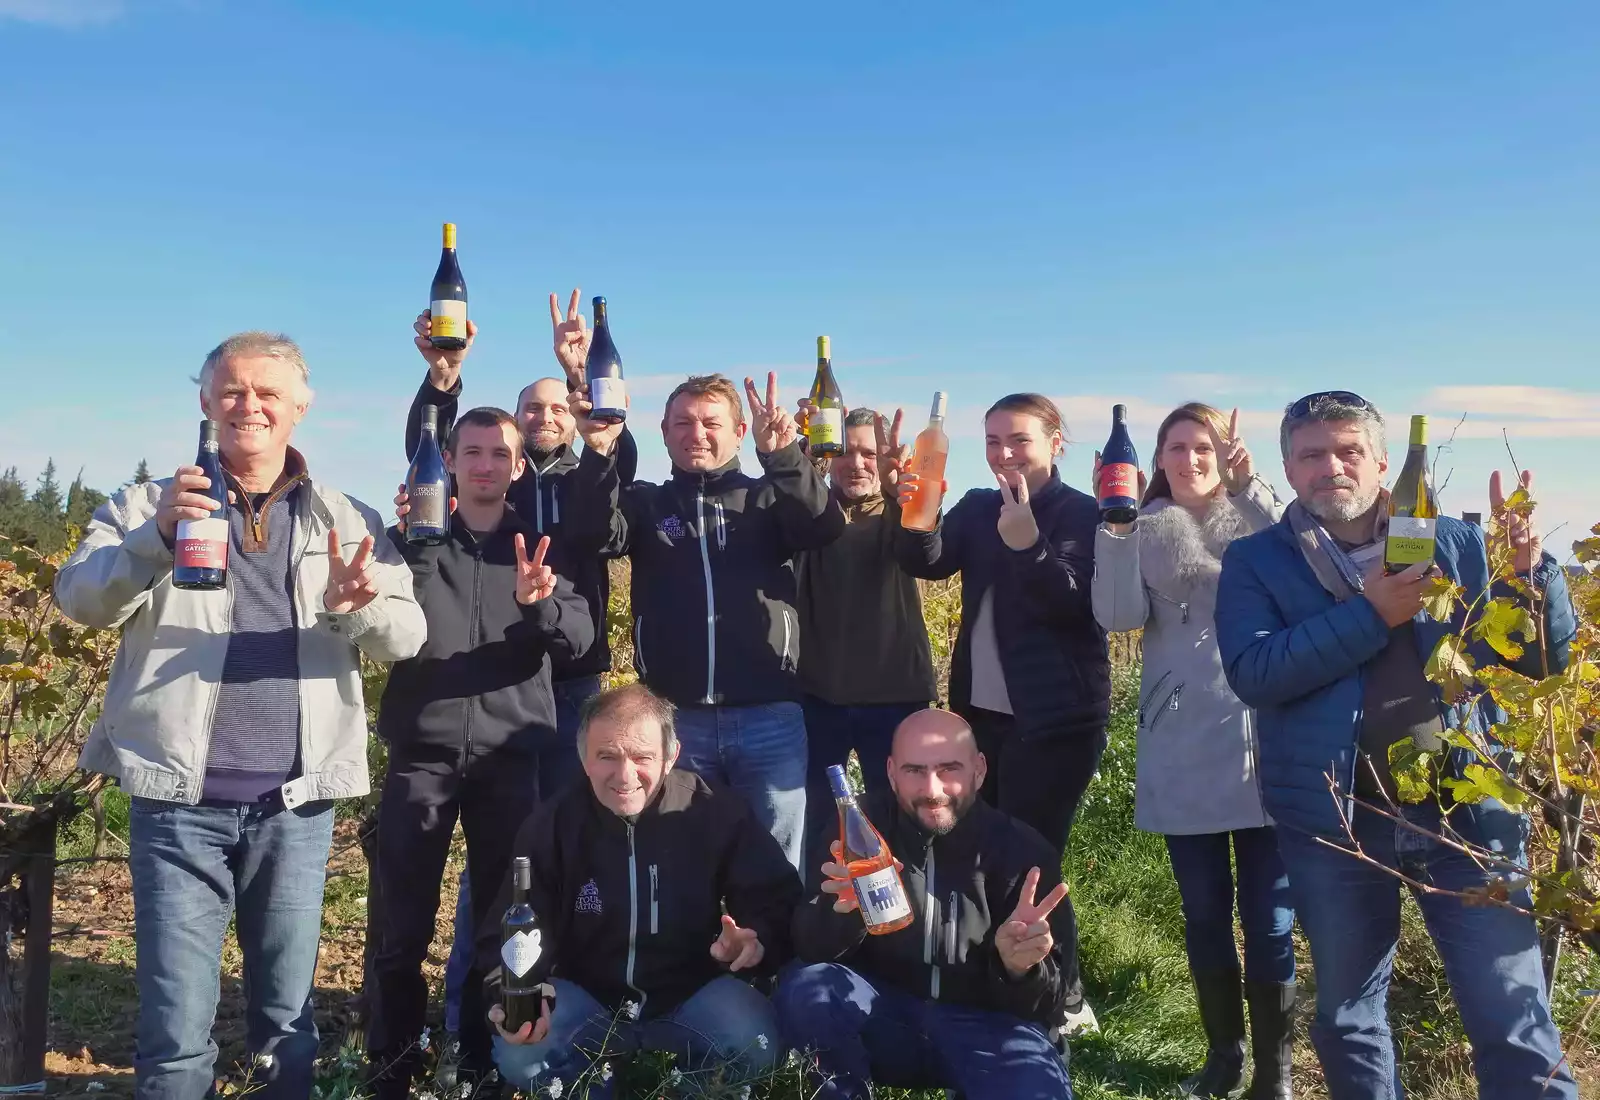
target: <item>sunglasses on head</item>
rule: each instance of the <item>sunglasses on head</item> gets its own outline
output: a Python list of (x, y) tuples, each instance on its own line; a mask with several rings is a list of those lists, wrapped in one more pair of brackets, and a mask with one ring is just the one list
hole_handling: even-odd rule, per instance
[(1330, 400), (1340, 404), (1364, 410), (1372, 408), (1371, 404), (1365, 399), (1352, 391), (1338, 390), (1330, 390), (1315, 393), (1305, 396), (1288, 406), (1286, 413), (1287, 419), (1298, 419), (1307, 416), (1316, 404), (1325, 400)]

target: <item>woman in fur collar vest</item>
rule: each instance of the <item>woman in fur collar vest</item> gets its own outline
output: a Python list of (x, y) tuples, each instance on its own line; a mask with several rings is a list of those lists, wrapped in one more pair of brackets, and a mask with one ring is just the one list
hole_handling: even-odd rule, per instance
[[(1239, 1097), (1244, 1073), (1245, 999), (1250, 1005), (1254, 1070), (1249, 1095), (1254, 1100), (1290, 1097), (1290, 1040), (1294, 994), (1293, 913), (1273, 826), (1263, 809), (1257, 780), (1254, 715), (1228, 688), (1215, 636), (1214, 616), (1222, 556), (1231, 541), (1276, 523), (1282, 510), (1270, 486), (1255, 474), (1250, 454), (1238, 434), (1236, 409), (1229, 424), (1209, 405), (1190, 403), (1170, 412), (1158, 431), (1154, 471), (1135, 524), (1101, 526), (1096, 537), (1092, 600), (1096, 619), (1108, 632), (1143, 628), (1135, 816), (1137, 827), (1165, 836), (1185, 915), (1187, 952), (1210, 1050), (1202, 1071), (1184, 1083), (1184, 1096)], [(1235, 895), (1245, 940), (1244, 996), (1233, 932)]]

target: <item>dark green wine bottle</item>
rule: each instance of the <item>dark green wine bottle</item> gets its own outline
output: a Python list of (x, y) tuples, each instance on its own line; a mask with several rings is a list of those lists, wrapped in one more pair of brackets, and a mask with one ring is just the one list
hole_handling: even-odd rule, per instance
[(430, 340), (433, 347), (442, 350), (460, 350), (467, 345), (467, 291), (458, 261), (456, 249), (456, 226), (452, 223), (443, 223), (443, 248), (439, 264), (433, 279), (430, 294), (431, 327)]
[(585, 376), (589, 386), (592, 405), (591, 419), (597, 422), (612, 424), (625, 422), (627, 414), (626, 388), (623, 375), (622, 362), (611, 333), (606, 298), (596, 295), (592, 300), (594, 316), (594, 329), (585, 369)]
[(831, 365), (830, 337), (824, 335), (817, 338), (817, 367), (809, 397), (812, 407), (807, 418), (806, 433), (809, 453), (816, 457), (832, 458), (844, 453), (844, 402)]
[(437, 430), (438, 406), (426, 405), (421, 409), (421, 436), (406, 478), (409, 511), (406, 516), (405, 537), (409, 544), (434, 545), (442, 543), (449, 537), (449, 519), (450, 475), (442, 457)]
[(505, 1020), (500, 1026), (508, 1032), (516, 1032), (526, 1024), (536, 1023), (540, 1015), (540, 1004), (547, 987), (530, 977), (542, 953), (542, 938), (537, 915), (527, 900), (531, 884), (531, 866), (529, 857), (514, 858), (512, 872), (513, 900), (502, 919), (501, 978), (501, 999)]

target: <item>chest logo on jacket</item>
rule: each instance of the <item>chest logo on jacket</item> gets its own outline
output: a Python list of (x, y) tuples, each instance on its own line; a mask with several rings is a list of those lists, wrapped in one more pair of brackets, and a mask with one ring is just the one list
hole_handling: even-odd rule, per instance
[(676, 541), (688, 537), (689, 533), (688, 529), (684, 522), (676, 515), (669, 515), (658, 522), (658, 530), (671, 540)]
[(574, 913), (602, 914), (603, 910), (600, 894), (595, 880), (591, 879), (580, 888), (574, 906)]

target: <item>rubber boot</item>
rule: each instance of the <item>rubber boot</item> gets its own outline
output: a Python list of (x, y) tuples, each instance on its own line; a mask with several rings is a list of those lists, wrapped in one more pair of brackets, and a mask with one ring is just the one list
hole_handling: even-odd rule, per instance
[(1293, 1020), (1296, 991), (1295, 983), (1246, 982), (1246, 994), (1249, 1007), (1253, 1076), (1247, 1096), (1249, 1100), (1292, 1100), (1292, 1058)]
[(1234, 970), (1221, 971), (1202, 971), (1193, 973), (1199, 1008), (1208, 1043), (1206, 1062), (1199, 1073), (1179, 1085), (1177, 1096), (1228, 1100), (1242, 1096), (1245, 1054), (1245, 1029), (1244, 1006), (1239, 973)]

